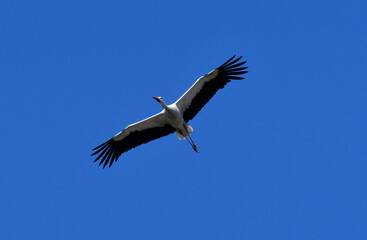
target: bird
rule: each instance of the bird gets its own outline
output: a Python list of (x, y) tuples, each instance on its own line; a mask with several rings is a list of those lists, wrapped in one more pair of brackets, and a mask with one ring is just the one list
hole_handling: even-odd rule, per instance
[(128, 126), (109, 140), (94, 148), (91, 156), (97, 155), (95, 162), (99, 161), (99, 166), (103, 165), (103, 169), (108, 165), (110, 166), (124, 153), (140, 145), (170, 134), (176, 132), (177, 136), (180, 140), (186, 139), (191, 145), (195, 152), (198, 152), (198, 148), (190, 136), (194, 129), (188, 124), (203, 107), (216, 93), (220, 89), (224, 88), (225, 85), (232, 80), (241, 80), (245, 78), (239, 75), (247, 73), (247, 67), (243, 66), (247, 61), (240, 61), (242, 56), (236, 58), (236, 54), (234, 56), (218, 67), (207, 74), (201, 77), (173, 104), (167, 105), (162, 97), (152, 97), (163, 107), (162, 111), (148, 118)]

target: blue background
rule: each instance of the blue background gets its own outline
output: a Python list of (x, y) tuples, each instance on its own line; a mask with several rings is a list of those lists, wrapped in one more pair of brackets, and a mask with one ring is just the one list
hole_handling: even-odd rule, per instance
[[(367, 239), (367, 234), (367, 125), (366, 103), (367, 5), (366, 1), (165, 1), (5, 1), (0, 2), (0, 109), (1, 113), (0, 239)], [(163, 96), (167, 103), (172, 103), (192, 85), (196, 79), (222, 64), (234, 54), (243, 55), (248, 62), (249, 71), (245, 80), (232, 82), (219, 92), (190, 123), (194, 128), (193, 137), (201, 152), (197, 155), (186, 142), (172, 135), (147, 144), (126, 153), (110, 168), (103, 169), (93, 162), (90, 150), (108, 139), (128, 125), (161, 111), (161, 106), (150, 96)]]

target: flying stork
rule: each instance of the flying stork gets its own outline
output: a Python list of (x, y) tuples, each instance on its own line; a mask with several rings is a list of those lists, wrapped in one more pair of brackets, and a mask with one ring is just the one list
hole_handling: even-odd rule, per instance
[(234, 56), (219, 67), (201, 77), (174, 103), (170, 105), (166, 104), (162, 97), (152, 97), (163, 107), (163, 111), (146, 119), (128, 126), (109, 140), (93, 149), (92, 156), (98, 154), (94, 162), (100, 160), (99, 166), (104, 163), (103, 168), (109, 163), (109, 167), (118, 159), (121, 154), (140, 145), (170, 134), (176, 132), (179, 139), (186, 139), (197, 153), (198, 149), (194, 143), (190, 136), (194, 129), (188, 123), (215, 94), (218, 90), (223, 88), (226, 84), (232, 80), (240, 80), (245, 78), (236, 75), (246, 74), (247, 67), (242, 66), (247, 61), (238, 62), (242, 57), (235, 58)]

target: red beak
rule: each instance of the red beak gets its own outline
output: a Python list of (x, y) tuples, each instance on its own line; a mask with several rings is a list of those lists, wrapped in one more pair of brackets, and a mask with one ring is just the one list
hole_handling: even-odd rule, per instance
[(161, 100), (157, 97), (154, 97), (153, 95), (153, 98), (159, 102)]

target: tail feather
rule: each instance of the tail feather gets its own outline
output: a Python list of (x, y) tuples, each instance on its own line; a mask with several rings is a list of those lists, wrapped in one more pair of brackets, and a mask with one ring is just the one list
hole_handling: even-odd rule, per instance
[(176, 131), (177, 135), (177, 137), (181, 140), (185, 139), (185, 135), (184, 137), (179, 131)]
[(181, 140), (185, 139), (191, 135), (193, 131), (193, 128), (189, 125), (185, 123), (184, 126), (185, 131), (184, 129), (184, 131), (178, 130), (176, 131), (177, 135), (177, 137)]

